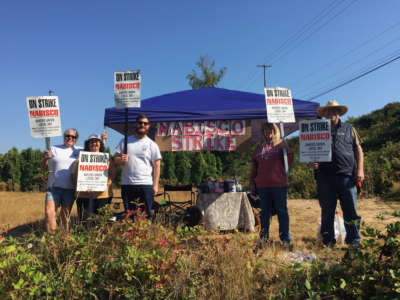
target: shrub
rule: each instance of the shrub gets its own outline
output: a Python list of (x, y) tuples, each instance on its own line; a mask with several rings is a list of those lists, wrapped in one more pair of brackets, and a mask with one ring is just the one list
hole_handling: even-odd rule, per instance
[(358, 247), (349, 247), (340, 261), (327, 263), (323, 261), (310, 265), (305, 265), (295, 264), (289, 269), (283, 272), (288, 280), (288, 286), (274, 299), (284, 299), (288, 298), (297, 299), (400, 299), (400, 222), (394, 222), (386, 226), (386, 234), (369, 227), (362, 233), (365, 238)]
[[(0, 232), (0, 299), (30, 299), (47, 298), (56, 299), (256, 299), (398, 299), (400, 295), (400, 222), (389, 224), (385, 233), (367, 227), (363, 233), (364, 239), (360, 247), (346, 249), (344, 257), (333, 249), (324, 249), (337, 254), (332, 258), (317, 260), (311, 264), (307, 263), (290, 265), (281, 258), (282, 253), (272, 246), (268, 252), (258, 253), (254, 249), (258, 237), (235, 233), (228, 235), (205, 234), (201, 226), (192, 228), (179, 226), (174, 231), (157, 224), (152, 224), (139, 212), (134, 222), (126, 220), (116, 223), (109, 223), (110, 211), (107, 207), (100, 216), (94, 216), (96, 226), (85, 230), (78, 224), (68, 236), (58, 232), (53, 237), (46, 234), (41, 238), (33, 234), (19, 239), (3, 236), (6, 231)], [(400, 216), (400, 210), (392, 215)]]

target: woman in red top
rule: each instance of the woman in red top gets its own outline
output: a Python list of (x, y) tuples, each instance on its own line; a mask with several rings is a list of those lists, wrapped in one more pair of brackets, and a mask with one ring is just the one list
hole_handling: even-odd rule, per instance
[(260, 241), (265, 243), (269, 238), (269, 229), (271, 213), (273, 206), (277, 212), (279, 223), (279, 235), (282, 242), (286, 244), (290, 244), (289, 223), (289, 217), (287, 207), (287, 195), (288, 179), (286, 175), (284, 164), (283, 149), (287, 149), (288, 162), (290, 166), (293, 160), (293, 155), (286, 142), (280, 138), (280, 132), (276, 124), (269, 123), (265, 123), (262, 128), (262, 132), (264, 139), (263, 143), (259, 144), (254, 151), (252, 158), (252, 167), (250, 177), (250, 187), (252, 192), (257, 192), (261, 200), (261, 222)]

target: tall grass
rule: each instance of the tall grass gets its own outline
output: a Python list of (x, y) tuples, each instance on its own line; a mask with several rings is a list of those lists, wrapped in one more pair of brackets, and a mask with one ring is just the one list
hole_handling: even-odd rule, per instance
[(211, 234), (203, 230), (201, 226), (193, 228), (183, 227), (167, 228), (160, 224), (152, 224), (140, 213), (133, 222), (128, 220), (116, 223), (109, 223), (110, 209), (105, 215), (95, 217), (96, 226), (86, 230), (80, 225), (74, 227), (69, 234), (57, 233), (53, 236), (45, 234), (41, 237), (31, 234), (19, 239), (10, 236), (0, 240), (0, 298), (5, 299), (51, 298), (144, 299), (250, 299), (263, 298), (272, 295), (282, 287), (282, 281), (278, 280), (280, 269), (288, 265), (282, 258), (282, 251), (277, 244), (264, 252), (256, 251), (256, 235), (247, 235), (239, 232), (228, 234)]
[[(398, 283), (398, 256), (390, 259), (386, 256), (379, 260), (383, 245), (387, 245), (384, 251), (397, 254), (396, 242), (399, 238), (397, 229), (392, 229), (392, 236), (382, 241), (382, 233), (365, 229), (365, 245), (356, 251), (348, 252), (346, 247), (328, 248), (321, 247), (316, 240), (316, 221), (319, 211), (317, 202), (309, 200), (298, 200), (288, 202), (294, 251), (299, 250), (309, 253), (314, 252), (318, 259), (314, 264), (294, 264), (285, 258), (288, 250), (280, 245), (277, 236), (277, 221), (273, 219), (271, 232), (274, 242), (264, 249), (257, 249), (257, 234), (241, 233), (207, 232), (201, 226), (190, 228), (179, 225), (175, 227), (163, 222), (152, 224), (140, 213), (133, 222), (128, 220), (114, 223), (109, 221), (111, 212), (109, 208), (105, 211), (105, 215), (96, 217), (96, 226), (88, 229), (76, 222), (69, 235), (58, 232), (53, 236), (38, 231), (15, 238), (11, 233), (0, 232), (0, 299), (168, 299), (263, 299), (312, 298), (343, 295), (355, 296), (350, 287), (356, 284), (359, 288), (364, 286), (361, 281), (364, 275), (373, 277), (384, 296), (386, 281), (393, 286)], [(400, 215), (399, 202), (390, 204), (398, 212), (391, 214), (388, 204), (380, 201), (364, 200), (360, 202), (360, 214), (368, 223), (383, 229), (386, 223), (390, 226)], [(384, 263), (387, 270), (382, 276), (375, 274), (380, 262)], [(160, 216), (158, 220), (171, 220)]]

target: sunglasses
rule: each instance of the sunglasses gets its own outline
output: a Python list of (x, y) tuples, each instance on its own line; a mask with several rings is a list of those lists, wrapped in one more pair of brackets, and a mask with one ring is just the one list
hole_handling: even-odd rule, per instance
[(69, 138), (76, 139), (77, 137), (78, 136), (70, 135), (64, 135), (64, 138)]
[(141, 121), (142, 122), (135, 122), (139, 125), (147, 125), (145, 126), (149, 125), (149, 122), (145, 122)]

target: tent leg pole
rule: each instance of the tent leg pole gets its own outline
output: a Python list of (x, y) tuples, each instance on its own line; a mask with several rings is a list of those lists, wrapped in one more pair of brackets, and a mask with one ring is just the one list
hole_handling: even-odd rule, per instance
[(127, 150), (128, 134), (128, 108), (125, 108), (125, 119), (124, 136), (124, 154), (127, 154)]

